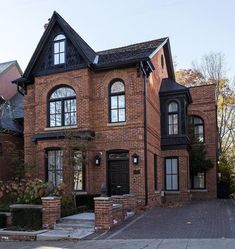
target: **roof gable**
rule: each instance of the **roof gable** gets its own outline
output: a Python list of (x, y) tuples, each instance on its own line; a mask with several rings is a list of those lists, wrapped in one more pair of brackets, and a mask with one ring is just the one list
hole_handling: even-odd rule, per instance
[[(56, 33), (63, 33), (66, 37), (66, 41), (68, 40), (71, 45), (75, 48), (77, 53), (72, 53), (77, 55), (79, 61), (83, 60), (86, 66), (88, 66), (95, 61), (96, 54), (90, 46), (79, 36), (61, 16), (56, 12), (54, 12), (50, 21), (41, 38), (31, 59), (23, 75), (23, 78), (29, 79), (32, 73), (35, 73), (35, 68), (41, 66), (43, 71), (43, 65), (37, 66), (38, 61), (42, 62), (42, 57), (46, 52), (50, 53), (49, 56), (52, 56), (52, 51), (48, 51), (51, 49), (48, 44), (52, 41)], [(60, 66), (56, 66), (55, 69), (60, 69)], [(47, 62), (51, 65), (53, 63)]]

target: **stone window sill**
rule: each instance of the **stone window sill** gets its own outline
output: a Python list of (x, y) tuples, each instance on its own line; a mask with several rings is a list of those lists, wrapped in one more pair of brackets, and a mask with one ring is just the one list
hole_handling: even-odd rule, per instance
[(78, 127), (77, 125), (73, 126), (68, 126), (54, 127), (48, 127), (43, 130), (47, 131), (51, 131), (56, 130), (54, 131), (59, 130), (70, 129), (74, 129)]
[(107, 126), (121, 126), (126, 125), (126, 122), (122, 122), (118, 123), (108, 123)]
[(208, 192), (208, 190), (206, 189), (190, 189), (190, 192)]
[(180, 194), (180, 191), (163, 191), (167, 194)]

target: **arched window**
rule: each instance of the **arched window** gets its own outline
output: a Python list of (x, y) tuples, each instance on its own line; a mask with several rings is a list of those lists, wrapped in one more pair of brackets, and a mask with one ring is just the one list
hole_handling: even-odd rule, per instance
[(54, 39), (54, 65), (62, 64), (65, 63), (65, 43), (66, 37), (62, 34), (57, 35)]
[(76, 125), (76, 95), (75, 91), (71, 88), (66, 86), (61, 86), (63, 87), (58, 88), (54, 91), (51, 94), (49, 98), (49, 127), (69, 126)]
[(193, 127), (193, 134), (196, 141), (200, 142), (204, 142), (204, 123), (203, 119), (197, 116), (191, 116), (191, 119), (190, 119), (192, 127)]
[(118, 80), (114, 82), (110, 85), (109, 99), (110, 97), (110, 118), (109, 118), (111, 123), (124, 122), (126, 121), (126, 113), (125, 94), (125, 86), (123, 82), (119, 80)]
[(170, 135), (174, 135), (178, 134), (178, 106), (177, 102), (173, 101), (175, 102), (170, 102), (168, 105), (168, 134)]

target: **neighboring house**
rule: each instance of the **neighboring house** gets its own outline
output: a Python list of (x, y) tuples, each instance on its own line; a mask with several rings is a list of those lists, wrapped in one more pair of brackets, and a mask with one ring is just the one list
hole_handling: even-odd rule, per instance
[(22, 71), (19, 66), (17, 61), (10, 61), (8, 62), (0, 63), (0, 96), (4, 97), (5, 100), (8, 100), (14, 96), (17, 92), (17, 87), (16, 85), (11, 83), (12, 80), (22, 75)]
[[(175, 78), (170, 48), (169, 38), (164, 38), (123, 47), (96, 52), (80, 37), (58, 13), (54, 13), (22, 77), (14, 81), (25, 95), (25, 116), (24, 123), (25, 163), (37, 164), (33, 174), (45, 180), (50, 180), (57, 184), (63, 181), (67, 187), (67, 191), (75, 190), (79, 194), (98, 194), (107, 187), (107, 195), (135, 194), (142, 204), (155, 205), (159, 202), (164, 191), (167, 201), (186, 201), (192, 198), (216, 198), (217, 158), (217, 138), (216, 109), (214, 93), (215, 89), (213, 85), (191, 88), (187, 88), (175, 82)], [(202, 174), (190, 177), (189, 164), (189, 154), (190, 148), (187, 131), (188, 115), (193, 115), (195, 135), (203, 139), (208, 148), (208, 156), (213, 161), (214, 167), (206, 174)], [(66, 132), (73, 132), (75, 137), (89, 140), (92, 146), (85, 151), (86, 163), (82, 163), (81, 153), (75, 145), (73, 149), (73, 162), (71, 160)]]
[(17, 160), (22, 158), (24, 145), (23, 144), (23, 96), (17, 92), (17, 86), (11, 82), (14, 79), (22, 74), (22, 72), (16, 60), (10, 62), (0, 63), (0, 94), (1, 98), (0, 105), (0, 180), (7, 180), (14, 176), (15, 171), (16, 173)]

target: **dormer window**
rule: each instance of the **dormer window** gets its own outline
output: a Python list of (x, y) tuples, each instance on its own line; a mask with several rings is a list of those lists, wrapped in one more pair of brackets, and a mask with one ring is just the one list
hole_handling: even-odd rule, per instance
[(65, 43), (66, 37), (62, 34), (57, 35), (54, 39), (54, 65), (62, 64), (65, 63)]
[(177, 135), (178, 133), (178, 106), (177, 102), (173, 101), (174, 102), (170, 102), (168, 106), (168, 134), (171, 135)]

